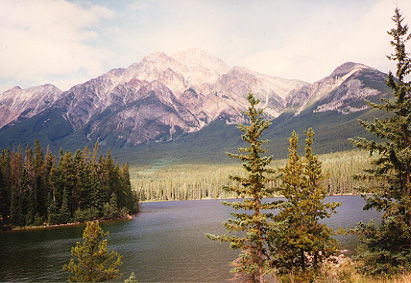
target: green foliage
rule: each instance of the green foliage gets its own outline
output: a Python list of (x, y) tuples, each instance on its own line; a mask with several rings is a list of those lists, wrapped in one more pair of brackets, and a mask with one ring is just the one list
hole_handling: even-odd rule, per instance
[[(160, 160), (151, 166), (130, 166), (130, 180), (132, 185), (136, 190), (139, 200), (146, 201), (171, 200), (203, 199), (208, 198), (235, 198), (236, 194), (222, 189), (223, 184), (230, 186), (235, 185), (235, 181), (228, 178), (229, 175), (245, 175), (236, 164), (214, 164), (210, 163), (202, 164), (177, 164), (164, 160)], [(321, 161), (324, 178), (320, 181), (326, 190), (327, 195), (358, 193), (355, 190), (362, 182), (353, 179), (352, 176), (360, 171), (369, 164), (371, 158), (368, 153), (357, 151), (349, 151), (318, 155)], [(287, 161), (283, 159), (271, 161), (270, 168), (284, 167)], [(275, 187), (279, 185), (279, 180), (271, 180), (268, 187)], [(376, 183), (370, 180), (369, 184)]]
[(59, 223), (59, 216), (57, 212), (58, 208), (57, 209), (57, 204), (55, 199), (50, 199), (48, 208), (47, 213), (48, 217), (48, 221), (49, 225), (53, 225)]
[(135, 276), (134, 272), (132, 272), (129, 278), (124, 280), (124, 283), (136, 283), (138, 282)]
[(64, 189), (63, 192), (63, 197), (62, 202), (59, 213), (59, 223), (67, 223), (70, 221), (71, 215), (68, 205), (69, 200), (68, 193), (67, 189)]
[(118, 206), (117, 197), (113, 192), (110, 199), (110, 202), (104, 204), (103, 209), (103, 217), (106, 219), (111, 219), (119, 217), (119, 211)]
[(411, 58), (405, 50), (406, 43), (411, 37), (408, 31), (408, 26), (402, 24), (403, 20), (400, 10), (396, 9), (393, 19), (395, 26), (388, 34), (392, 36), (391, 44), (394, 48), (394, 53), (387, 58), (397, 63), (396, 78), (390, 71), (387, 81), (387, 86), (394, 90), (394, 100), (381, 99), (381, 103), (369, 103), (371, 107), (387, 112), (390, 117), (383, 119), (376, 119), (372, 122), (360, 121), (367, 131), (378, 137), (377, 141), (359, 138), (353, 142), (354, 146), (368, 151), (376, 156), (372, 163), (373, 167), (365, 170), (363, 174), (356, 176), (360, 180), (371, 180), (376, 181), (376, 185), (362, 188), (366, 202), (365, 210), (373, 208), (383, 212), (382, 222), (377, 226), (371, 223), (367, 225), (361, 223), (355, 228), (361, 242), (358, 258), (363, 264), (360, 271), (372, 275), (392, 273), (405, 270), (411, 270), (411, 196), (411, 82), (404, 82), (405, 77), (411, 73)]
[(99, 282), (112, 279), (116, 279), (120, 276), (118, 268), (122, 263), (122, 257), (115, 251), (108, 252), (106, 236), (107, 237), (109, 232), (104, 232), (101, 228), (98, 222), (88, 222), (83, 234), (83, 243), (77, 242), (75, 247), (72, 248), (71, 252), (74, 259), (71, 259), (69, 263), (64, 265), (63, 269), (69, 272), (69, 282)]
[(268, 234), (273, 229), (273, 224), (270, 220), (273, 214), (265, 212), (277, 207), (278, 201), (269, 203), (262, 201), (264, 197), (272, 196), (273, 190), (269, 189), (267, 185), (270, 180), (270, 176), (273, 172), (268, 166), (272, 160), (272, 156), (266, 157), (260, 156), (267, 151), (261, 148), (261, 145), (268, 142), (260, 139), (261, 135), (271, 124), (260, 116), (264, 110), (258, 110), (256, 107), (259, 102), (249, 93), (248, 100), (250, 104), (248, 111), (244, 113), (250, 119), (250, 126), (240, 124), (239, 128), (243, 132), (242, 139), (250, 145), (246, 148), (239, 148), (240, 154), (229, 154), (229, 156), (239, 159), (244, 162), (243, 167), (246, 173), (246, 176), (230, 176), (230, 178), (238, 183), (238, 185), (223, 187), (226, 191), (235, 193), (238, 196), (243, 197), (242, 201), (228, 202), (226, 201), (222, 202), (224, 205), (233, 207), (237, 212), (230, 214), (236, 219), (229, 219), (224, 225), (229, 233), (234, 232), (242, 232), (241, 234), (231, 235), (221, 235), (219, 236), (207, 234), (208, 238), (222, 242), (229, 242), (232, 249), (240, 249), (242, 253), (239, 258), (237, 266), (233, 270), (238, 273), (246, 273), (251, 275), (254, 281), (263, 281), (263, 276), (270, 271), (271, 260), (267, 252)]
[(5, 149), (0, 153), (0, 209), (3, 225), (27, 226), (47, 223), (51, 225), (65, 223), (72, 221), (82, 222), (100, 218), (104, 203), (110, 204), (110, 213), (103, 216), (107, 219), (115, 218), (122, 216), (126, 217), (128, 213), (136, 213), (138, 209), (138, 201), (136, 193), (132, 189), (128, 164), (121, 167), (111, 157), (110, 151), (105, 157), (98, 154), (98, 142), (92, 155), (87, 147), (82, 151), (77, 150), (74, 155), (68, 151), (60, 150), (58, 163), (48, 147), (45, 156), (37, 139), (33, 151), (28, 145), (24, 155), (21, 146), (16, 150)]
[(314, 278), (319, 271), (322, 263), (338, 252), (338, 242), (332, 237), (333, 231), (320, 221), (325, 218), (329, 218), (340, 203), (324, 203), (325, 190), (320, 181), (323, 177), (321, 163), (313, 152), (312, 146), (314, 133), (309, 128), (307, 135), (304, 159), (298, 155), (298, 135), (294, 132), (289, 140), (290, 144), (289, 151), (289, 160), (282, 170), (281, 181), (279, 191), (286, 199), (279, 207), (279, 211), (274, 220), (281, 226), (272, 236), (270, 245), (271, 251), (274, 256), (274, 265), (280, 275), (292, 274), (306, 281), (310, 278)]

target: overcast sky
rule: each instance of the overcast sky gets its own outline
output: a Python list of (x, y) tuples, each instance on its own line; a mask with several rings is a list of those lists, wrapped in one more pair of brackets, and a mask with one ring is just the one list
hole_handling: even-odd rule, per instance
[(392, 52), (386, 31), (393, 27), (391, 18), (396, 7), (400, 8), (407, 23), (411, 24), (411, 0), (282, 0), (252, 1), (244, 0), (171, 0), (133, 1), (106, 0), (100, 1), (0, 0), (0, 92), (17, 85), (23, 88), (47, 83), (51, 83), (63, 90), (119, 67), (127, 67), (154, 52), (162, 51), (169, 55), (190, 48), (200, 48), (220, 58), (230, 66), (243, 66), (255, 71), (273, 76), (314, 82), (328, 75), (340, 64), (349, 61), (362, 63), (387, 72), (395, 67), (384, 57)]

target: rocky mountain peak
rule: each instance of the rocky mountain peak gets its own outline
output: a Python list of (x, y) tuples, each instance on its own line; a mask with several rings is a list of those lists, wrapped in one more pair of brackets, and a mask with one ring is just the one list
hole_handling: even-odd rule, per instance
[(178, 60), (184, 64), (188, 67), (190, 71), (195, 70), (198, 68), (202, 68), (212, 70), (221, 75), (229, 71), (230, 68), (220, 59), (200, 49), (193, 48), (189, 49), (175, 53), (172, 57)]
[(272, 120), (286, 112), (294, 112), (296, 117), (302, 111), (308, 110), (312, 113), (330, 111), (345, 114), (365, 109), (364, 98), (378, 95), (384, 90), (380, 86), (385, 86), (384, 74), (361, 64), (348, 62), (335, 69), (331, 75), (312, 84), (297, 80), (290, 80), (258, 73), (243, 67), (229, 67), (220, 59), (202, 50), (196, 49), (188, 49), (169, 56), (161, 51), (144, 57), (139, 63), (133, 64), (127, 68), (113, 69), (107, 73), (71, 88), (67, 92), (62, 92), (52, 85), (47, 85), (24, 89), (16, 87), (0, 94), (0, 128), (22, 122), (36, 115), (37, 123), (53, 142), (59, 139), (70, 139), (72, 135), (76, 135), (76, 139), (91, 142), (97, 140), (115, 145), (148, 143), (154, 141), (167, 141), (188, 133), (196, 132), (216, 120), (222, 119), (227, 123), (235, 123), (242, 122), (243, 112), (249, 106), (246, 97), (250, 90), (261, 102), (265, 114)]
[(30, 118), (44, 110), (54, 103), (58, 99), (62, 96), (62, 91), (55, 86), (50, 84), (44, 84), (46, 85), (36, 86), (24, 89), (18, 86), (16, 86), (0, 94), (0, 128), (1, 128), (20, 119), (25, 119)]
[[(382, 94), (381, 90), (385, 87), (385, 75), (381, 72), (375, 69), (359, 63), (347, 62), (336, 68), (331, 75), (310, 85), (306, 86), (295, 92), (292, 92), (288, 98), (288, 107), (298, 107), (297, 114), (308, 108), (313, 108), (312, 111), (317, 112), (335, 111), (344, 114), (361, 111), (369, 107), (364, 100)], [(380, 86), (376, 90), (375, 86)]]
[(330, 77), (334, 77), (338, 76), (340, 77), (345, 75), (353, 71), (355, 71), (369, 68), (371, 68), (367, 66), (359, 63), (350, 62), (346, 62), (335, 69), (330, 76)]

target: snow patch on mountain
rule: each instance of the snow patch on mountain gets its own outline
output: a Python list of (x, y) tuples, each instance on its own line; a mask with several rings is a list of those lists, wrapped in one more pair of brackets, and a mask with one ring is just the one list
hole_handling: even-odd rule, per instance
[(0, 128), (13, 122), (20, 118), (27, 119), (41, 112), (52, 105), (55, 101), (61, 97), (62, 91), (53, 85), (49, 84), (38, 86), (23, 89), (17, 86), (0, 94)]

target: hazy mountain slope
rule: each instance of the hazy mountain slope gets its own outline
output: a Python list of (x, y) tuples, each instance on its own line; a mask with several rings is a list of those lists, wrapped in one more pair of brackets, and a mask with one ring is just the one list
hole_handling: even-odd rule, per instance
[(220, 59), (201, 50), (191, 49), (169, 56), (163, 53), (155, 53), (126, 68), (116, 69), (62, 92), (50, 85), (22, 90), (15, 88), (0, 94), (0, 116), (5, 126), (0, 131), (0, 147), (32, 144), (35, 138), (39, 138), (43, 144), (49, 144), (55, 149), (61, 147), (74, 150), (86, 146), (93, 146), (98, 140), (103, 148), (109, 147), (118, 154), (124, 152), (127, 158), (138, 155), (149, 159), (164, 154), (179, 159), (218, 159), (227, 150), (235, 150), (241, 143), (241, 134), (233, 124), (244, 121), (243, 111), (248, 107), (246, 96), (250, 90), (259, 98), (267, 118), (272, 119), (273, 124), (265, 135), (274, 142), (273, 151), (280, 156), (286, 155), (287, 139), (295, 128), (300, 134), (311, 126), (317, 134), (317, 148), (322, 152), (341, 150), (350, 148), (347, 138), (362, 134), (362, 128), (358, 125), (357, 118), (371, 119), (376, 113), (369, 109), (364, 99), (377, 101), (382, 97), (389, 97), (392, 93), (385, 85), (385, 75), (377, 70), (358, 63), (346, 63), (340, 66), (329, 76), (313, 84), (268, 76), (240, 67), (230, 68)]
[[(168, 56), (163, 53), (156, 53), (145, 57), (142, 61), (124, 69), (117, 69), (73, 87), (60, 95), (60, 99), (50, 104), (48, 113), (61, 113), (61, 117), (48, 121), (44, 120), (40, 132), (47, 133), (44, 138), (56, 144), (74, 142), (79, 143), (100, 141), (101, 143), (113, 146), (135, 145), (154, 141), (159, 142), (169, 141), (183, 134), (196, 132), (213, 121), (222, 118), (231, 123), (236, 123), (243, 120), (242, 111), (247, 110), (248, 104), (245, 98), (250, 90), (261, 98), (266, 108), (266, 114), (272, 118), (278, 116), (285, 108), (285, 98), (291, 90), (295, 90), (306, 84), (300, 81), (275, 78), (253, 72), (244, 68), (236, 67), (230, 69), (222, 60), (203, 51), (195, 49), (191, 49)], [(54, 123), (61, 125), (61, 119), (66, 121), (63, 125), (69, 125), (63, 132), (69, 135), (60, 136), (61, 142), (49, 137), (50, 131), (46, 128), (55, 128)], [(8, 142), (20, 142), (12, 128), (2, 133)], [(42, 119), (49, 119), (47, 114), (41, 114), (33, 119), (41, 123)], [(21, 142), (29, 142), (36, 134), (22, 136)], [(22, 121), (18, 129), (24, 129), (34, 122)]]
[(300, 90), (290, 92), (287, 98), (287, 108), (293, 109), (298, 113), (308, 108), (312, 108), (312, 111), (317, 112), (336, 111), (340, 113), (346, 114), (363, 110), (369, 108), (364, 99), (374, 100), (391, 92), (385, 84), (386, 74), (362, 64), (348, 62), (335, 69), (331, 75), (310, 85), (303, 86)]
[(0, 94), (0, 128), (1, 128), (20, 119), (26, 119), (30, 118), (46, 109), (61, 97), (62, 91), (53, 85), (47, 84), (46, 85), (31, 87), (26, 89), (22, 89), (17, 86)]

